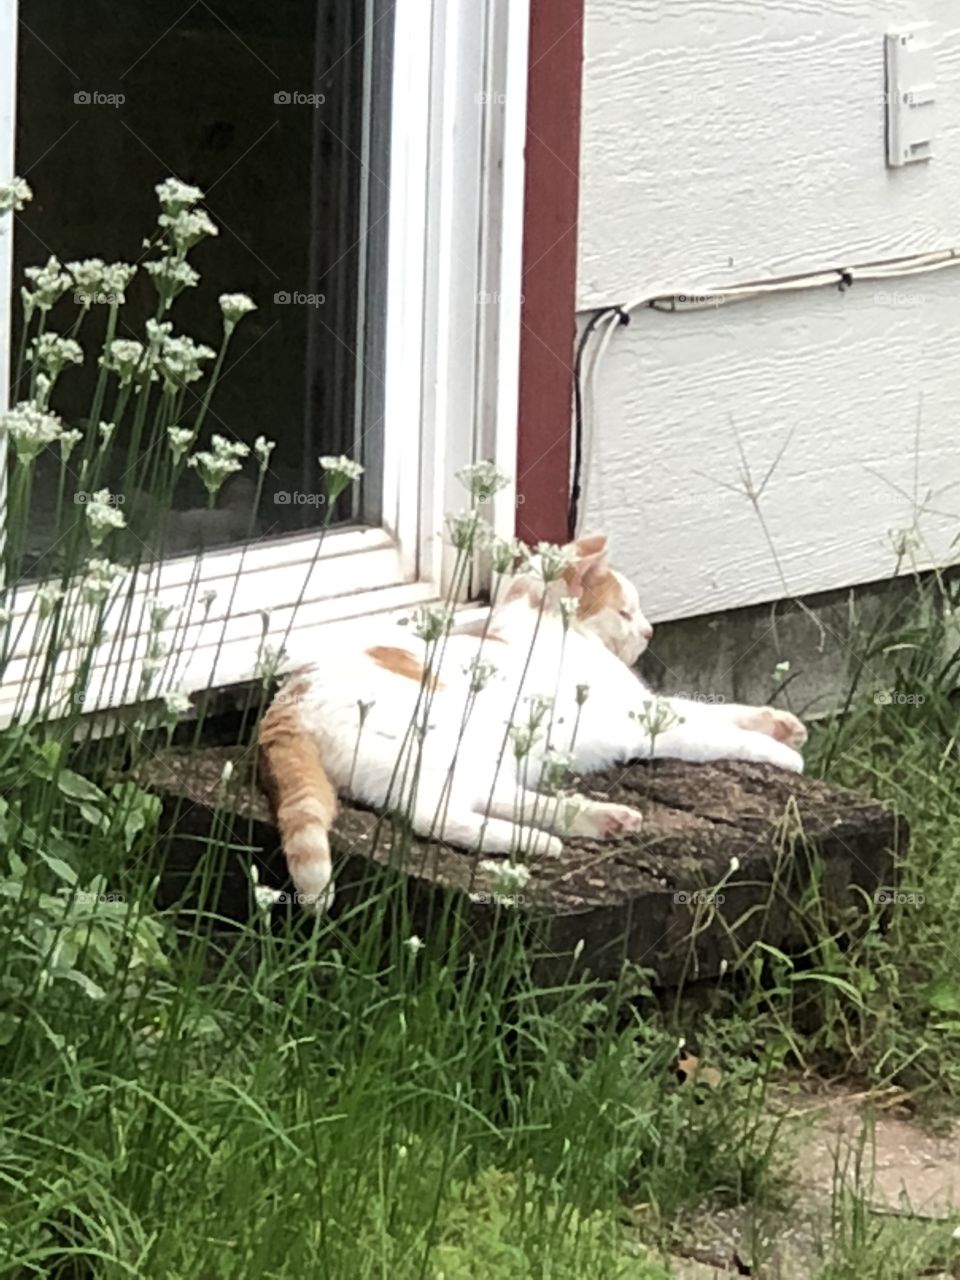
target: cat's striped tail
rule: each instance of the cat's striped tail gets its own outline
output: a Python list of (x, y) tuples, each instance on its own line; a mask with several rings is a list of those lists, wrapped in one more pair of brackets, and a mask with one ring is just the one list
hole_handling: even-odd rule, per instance
[(277, 700), (273, 703), (262, 719), (259, 730), (259, 765), (260, 779), (270, 801), (289, 869), (301, 903), (320, 914), (330, 907), (334, 892), (328, 832), (337, 814), (336, 792), (325, 770), (314, 737), (304, 729), (297, 706)]

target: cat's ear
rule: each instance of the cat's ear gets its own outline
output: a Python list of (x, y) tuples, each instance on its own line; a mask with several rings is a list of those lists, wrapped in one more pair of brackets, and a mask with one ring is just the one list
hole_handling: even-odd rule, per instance
[(587, 584), (599, 574), (604, 574), (608, 571), (607, 554), (608, 535), (599, 534), (582, 537), (567, 545), (567, 550), (572, 553), (573, 559), (563, 575), (570, 595), (579, 596)]

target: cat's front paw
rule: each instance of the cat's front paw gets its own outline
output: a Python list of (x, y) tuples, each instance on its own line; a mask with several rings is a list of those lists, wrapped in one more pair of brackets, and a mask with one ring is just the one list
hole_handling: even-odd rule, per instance
[(587, 835), (602, 839), (614, 839), (632, 833), (640, 832), (643, 825), (643, 814), (627, 805), (603, 802), (594, 802), (581, 814), (579, 834)]
[(748, 714), (740, 720), (741, 727), (767, 735), (793, 749), (798, 751), (805, 745), (808, 735), (806, 728), (797, 716), (788, 711), (767, 706), (760, 708), (752, 708)]
[(760, 762), (772, 764), (792, 772), (802, 773), (804, 769), (803, 758), (799, 751), (774, 738), (758, 734), (761, 745), (757, 745), (748, 758)]

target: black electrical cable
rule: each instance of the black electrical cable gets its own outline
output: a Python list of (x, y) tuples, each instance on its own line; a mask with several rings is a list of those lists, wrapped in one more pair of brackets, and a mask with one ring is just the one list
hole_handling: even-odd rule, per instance
[(574, 367), (574, 448), (568, 512), (568, 535), (571, 540), (575, 538), (582, 487), (584, 404), (582, 381), (582, 363), (589, 340), (600, 321), (619, 312), (621, 324), (629, 324), (630, 316), (620, 305), (612, 305), (595, 312), (586, 325), (577, 344)]

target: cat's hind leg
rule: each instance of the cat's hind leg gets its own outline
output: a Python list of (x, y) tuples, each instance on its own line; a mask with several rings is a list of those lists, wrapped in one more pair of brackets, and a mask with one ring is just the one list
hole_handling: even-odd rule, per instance
[(556, 856), (562, 851), (562, 842), (531, 815), (531, 821), (510, 811), (491, 808), (488, 815), (474, 809), (469, 799), (456, 789), (446, 798), (430, 789), (418, 794), (411, 816), (411, 824), (416, 833), (425, 837), (444, 841), (470, 851), (506, 854), (519, 852), (525, 855)]
[(500, 818), (511, 818), (562, 835), (604, 839), (613, 839), (641, 829), (643, 820), (641, 812), (626, 805), (596, 800), (579, 794), (549, 795), (526, 788), (516, 788), (504, 785), (496, 790), (489, 808), (490, 814)]

